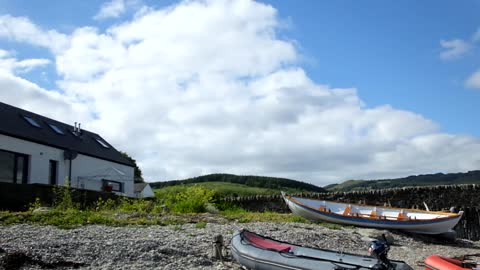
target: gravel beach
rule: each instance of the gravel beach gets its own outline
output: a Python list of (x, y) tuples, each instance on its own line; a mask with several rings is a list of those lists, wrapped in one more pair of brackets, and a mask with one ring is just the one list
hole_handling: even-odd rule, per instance
[[(126, 269), (241, 269), (241, 267), (227, 257), (223, 262), (212, 258), (214, 235), (223, 234), (227, 254), (230, 240), (235, 227), (233, 223), (209, 223), (203, 228), (197, 228), (194, 223), (166, 226), (138, 226), (116, 227), (94, 225), (82, 226), (67, 230), (49, 226), (23, 225), (0, 226), (0, 269)], [(314, 224), (288, 223), (245, 223), (240, 226), (267, 236), (292, 243), (366, 255), (368, 244), (371, 240), (369, 236), (382, 233), (376, 230), (357, 228), (344, 228), (337, 230), (330, 229)], [(480, 243), (463, 240), (448, 243), (424, 237), (408, 235), (400, 232), (388, 232), (394, 239), (394, 243), (389, 254), (391, 259), (404, 260), (415, 269), (423, 269), (415, 263), (422, 260), (433, 253), (451, 257), (464, 254), (480, 253)]]

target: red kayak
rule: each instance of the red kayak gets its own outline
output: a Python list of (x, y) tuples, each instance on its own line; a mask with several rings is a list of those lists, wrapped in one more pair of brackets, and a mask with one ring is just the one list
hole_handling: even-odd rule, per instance
[(476, 266), (471, 263), (464, 263), (463, 261), (451, 258), (448, 258), (437, 255), (431, 255), (425, 259), (425, 270), (469, 270), (476, 269)]

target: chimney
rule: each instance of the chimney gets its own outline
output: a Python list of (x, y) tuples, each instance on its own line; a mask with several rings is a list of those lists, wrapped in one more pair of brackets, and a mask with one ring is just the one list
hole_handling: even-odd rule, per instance
[(77, 122), (75, 122), (74, 126), (74, 130), (73, 130), (76, 134), (77, 130)]
[(81, 123), (78, 123), (78, 132), (80, 135), (81, 132), (81, 128), (80, 130)]

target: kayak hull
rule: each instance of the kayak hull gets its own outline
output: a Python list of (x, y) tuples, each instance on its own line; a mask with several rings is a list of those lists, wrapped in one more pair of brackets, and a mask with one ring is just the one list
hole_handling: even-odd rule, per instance
[[(250, 269), (261, 270), (311, 270), (320, 269), (324, 270), (345, 269), (352, 269), (364, 270), (371, 269), (380, 263), (377, 259), (372, 257), (313, 248), (305, 247), (282, 242), (268, 238), (243, 230), (234, 232), (231, 244), (231, 252), (234, 259), (242, 265)], [(391, 261), (396, 270), (414, 270), (404, 262), (400, 261)], [(261, 238), (264, 241), (270, 242), (270, 246), (266, 247), (256, 246), (252, 238), (252, 234), (255, 239)]]

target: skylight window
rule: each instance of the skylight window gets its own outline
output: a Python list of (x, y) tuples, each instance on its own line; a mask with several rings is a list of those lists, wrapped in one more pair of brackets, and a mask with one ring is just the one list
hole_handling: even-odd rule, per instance
[(109, 148), (110, 147), (106, 144), (107, 143), (102, 140), (98, 138), (95, 138), (95, 139), (101, 146), (105, 148)]
[(60, 128), (55, 125), (51, 124), (48, 124), (52, 129), (53, 130), (58, 134), (63, 135), (65, 135), (64, 131), (60, 129)]
[(33, 118), (27, 116), (23, 116), (24, 119), (31, 125), (38, 128), (41, 128), (40, 124), (33, 119)]

